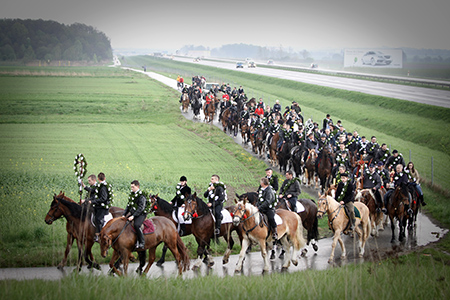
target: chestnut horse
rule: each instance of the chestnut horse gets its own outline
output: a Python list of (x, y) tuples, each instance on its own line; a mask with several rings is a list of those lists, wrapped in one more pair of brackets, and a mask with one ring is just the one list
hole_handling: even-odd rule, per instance
[(208, 108), (206, 108), (207, 104), (205, 102), (203, 110), (205, 118), (204, 121), (207, 122), (212, 123), (213, 121), (216, 109), (216, 105), (218, 102), (218, 101), (217, 97), (214, 97), (214, 98), (208, 106)]
[[(87, 203), (81, 205), (69, 198), (62, 192), (58, 195), (55, 194), (49, 210), (45, 218), (45, 222), (50, 225), (56, 220), (64, 216), (67, 221), (66, 227), (67, 233), (67, 243), (64, 257), (57, 268), (62, 270), (67, 262), (68, 255), (75, 239), (77, 241), (78, 257), (77, 267), (80, 272), (82, 265), (82, 252), (84, 248), (84, 257), (89, 268), (101, 269), (97, 262), (93, 262), (93, 255), (91, 250), (94, 243), (95, 228), (90, 219), (93, 213), (92, 207), (89, 207)], [(122, 215), (124, 210), (117, 207), (111, 207), (109, 210), (113, 217), (117, 217)]]
[[(322, 218), (324, 214), (328, 214), (328, 221), (329, 227), (334, 233), (331, 254), (328, 262), (331, 263), (334, 261), (334, 253), (337, 242), (339, 241), (342, 250), (341, 259), (346, 259), (346, 249), (343, 241), (341, 237), (341, 233), (348, 234), (346, 230), (349, 220), (344, 211), (344, 206), (342, 205), (330, 196), (319, 194), (318, 205), (318, 217)], [(361, 202), (355, 202), (354, 205), (360, 212), (360, 218), (356, 217), (355, 231), (359, 237), (359, 257), (363, 257), (365, 244), (370, 234), (370, 223), (369, 210), (366, 205)], [(361, 223), (362, 228), (358, 227)]]
[[(146, 260), (141, 261), (137, 272), (147, 274), (155, 259), (155, 255), (156, 249), (159, 244), (164, 242), (174, 255), (178, 268), (178, 274), (181, 275), (183, 271), (188, 270), (190, 261), (186, 247), (179, 236), (174, 224), (168, 218), (155, 216), (150, 218), (154, 225), (155, 229), (153, 233), (145, 235), (145, 247), (143, 252), (148, 249), (149, 254), (148, 263), (145, 270), (141, 271)], [(113, 271), (119, 275), (122, 275), (114, 263), (120, 258), (123, 263), (123, 274), (127, 275), (129, 261), (129, 257), (134, 250), (137, 238), (132, 229), (131, 223), (124, 217), (119, 217), (111, 220), (105, 225), (100, 234), (100, 241), (101, 255), (106, 258), (108, 249), (112, 247), (114, 251), (109, 264)]]
[[(365, 204), (369, 208), (371, 225), (372, 232), (371, 233), (372, 236), (378, 236), (378, 226), (380, 230), (384, 230), (383, 218), (383, 214), (377, 206), (374, 192), (370, 189), (357, 189), (355, 197), (355, 201), (361, 202)], [(384, 190), (380, 189), (381, 200), (385, 194)]]
[(408, 217), (407, 212), (409, 205), (411, 197), (409, 193), (408, 188), (406, 184), (399, 186), (393, 191), (388, 200), (386, 208), (390, 219), (391, 224), (392, 236), (391, 242), (395, 242), (395, 224), (394, 219), (396, 218), (399, 223), (399, 241), (403, 241), (405, 237), (405, 230), (407, 222)]
[(324, 192), (327, 187), (328, 189), (329, 183), (329, 178), (331, 174), (332, 168), (332, 161), (331, 163), (332, 158), (331, 156), (332, 152), (331, 148), (328, 144), (322, 151), (322, 153), (321, 157), (318, 162), (318, 166), (317, 171), (320, 182), (322, 194)]
[[(209, 267), (213, 266), (214, 263), (210, 257), (209, 253), (210, 241), (214, 236), (215, 223), (211, 212), (207, 204), (195, 194), (189, 195), (185, 201), (185, 212), (184, 217), (186, 221), (192, 220), (191, 232), (194, 235), (198, 245), (197, 251), (198, 261), (194, 264), (193, 269), (199, 269), (203, 255), (205, 256), (205, 260)], [(219, 236), (223, 237), (227, 243), (227, 249), (223, 258), (223, 264), (228, 263), (231, 250), (235, 244), (231, 234), (234, 230), (238, 235), (241, 244), (243, 239), (242, 226), (236, 225), (236, 226), (231, 223), (224, 223), (222, 222)]]
[(304, 165), (304, 175), (305, 173), (304, 180), (304, 184), (311, 186), (313, 186), (315, 181), (315, 189), (316, 187), (317, 189), (318, 185), (317, 177), (315, 177), (315, 163), (317, 158), (317, 154), (315, 150), (316, 149), (308, 149), (309, 153)]
[[(235, 272), (241, 272), (245, 255), (248, 247), (254, 242), (259, 243), (264, 263), (263, 273), (268, 272), (270, 267), (269, 259), (267, 252), (266, 245), (272, 245), (274, 241), (272, 236), (269, 232), (269, 229), (258, 209), (245, 199), (236, 203), (233, 218), (233, 223), (236, 227), (241, 223), (245, 233), (238, 261), (236, 267)], [(275, 212), (282, 219), (282, 223), (277, 226), (278, 239), (287, 253), (284, 259), (282, 270), (285, 271), (289, 267), (291, 260), (294, 265), (298, 265), (298, 256), (300, 249), (304, 247), (306, 243), (303, 236), (303, 230), (302, 221), (298, 214), (283, 209), (279, 209)], [(293, 251), (290, 256), (291, 247), (293, 247)]]
[(278, 132), (274, 134), (271, 141), (269, 149), (269, 154), (270, 158), (269, 160), (272, 166), (274, 167), (278, 164), (277, 151), (277, 144), (279, 140), (279, 132)]
[[(160, 216), (165, 217), (173, 221), (175, 226), (178, 226), (178, 221), (173, 218), (174, 209), (172, 204), (161, 198), (157, 195), (149, 195), (150, 207), (150, 212), (154, 212), (155, 216)], [(157, 262), (157, 266), (161, 266), (165, 261), (165, 257), (167, 250), (167, 246), (165, 245), (163, 246), (161, 258)], [(192, 234), (191, 229), (191, 224), (185, 224), (185, 229), (182, 236), (187, 236)]]

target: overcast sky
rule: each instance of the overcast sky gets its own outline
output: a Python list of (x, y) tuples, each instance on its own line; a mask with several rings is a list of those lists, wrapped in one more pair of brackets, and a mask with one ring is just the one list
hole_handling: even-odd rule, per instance
[(106, 34), (110, 39), (113, 48), (147, 48), (157, 50), (174, 50), (186, 45), (201, 45), (213, 48), (226, 44), (244, 43), (262, 46), (291, 48), (295, 50), (311, 50), (329, 48), (405, 47), (442, 49), (450, 49), (450, 0), (327, 0), (317, 1), (295, 0), (261, 1), (230, 0), (226, 1), (204, 0), (124, 0), (5, 0), (0, 7), (0, 18), (12, 18), (52, 20), (69, 25), (77, 22), (92, 26)]

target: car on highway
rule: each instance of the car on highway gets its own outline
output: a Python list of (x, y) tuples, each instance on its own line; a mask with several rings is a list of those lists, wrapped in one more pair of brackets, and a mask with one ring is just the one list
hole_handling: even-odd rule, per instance
[(236, 68), (244, 68), (244, 63), (242, 62), (237, 62), (236, 64)]
[(272, 60), (268, 60), (267, 64), (270, 65), (274, 65), (274, 61)]
[(362, 64), (365, 65), (369, 65), (369, 64), (373, 66), (378, 65), (389, 65), (392, 61), (391, 57), (392, 56), (383, 54), (381, 51), (367, 51), (361, 58)]
[(253, 61), (249, 61), (248, 64), (248, 68), (256, 68), (256, 63)]

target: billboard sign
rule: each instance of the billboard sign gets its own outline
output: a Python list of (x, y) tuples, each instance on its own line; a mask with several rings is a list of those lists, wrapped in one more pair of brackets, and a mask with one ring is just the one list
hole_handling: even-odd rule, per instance
[(384, 68), (402, 68), (403, 57), (403, 53), (401, 49), (345, 49), (344, 58), (344, 67), (361, 67)]

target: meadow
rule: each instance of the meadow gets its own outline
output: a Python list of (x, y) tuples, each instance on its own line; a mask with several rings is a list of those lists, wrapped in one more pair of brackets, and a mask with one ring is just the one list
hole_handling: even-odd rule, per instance
[[(214, 126), (193, 123), (179, 114), (178, 93), (148, 78), (130, 71), (108, 68), (70, 68), (46, 69), (9, 67), (0, 69), (0, 206), (0, 267), (56, 266), (62, 258), (65, 245), (65, 219), (48, 226), (43, 222), (54, 194), (62, 190), (73, 199), (79, 198), (76, 180), (73, 169), (73, 159), (79, 153), (83, 153), (88, 163), (88, 174), (105, 172), (108, 181), (114, 185), (116, 206), (125, 206), (130, 182), (135, 179), (139, 180), (143, 189), (171, 201), (180, 175), (186, 175), (190, 186), (196, 191), (203, 192), (212, 173), (218, 173), (227, 186), (229, 198), (236, 192), (240, 193), (256, 189), (259, 178), (264, 175), (265, 163), (255, 159)], [(121, 299), (133, 291), (135, 295), (144, 297), (201, 299), (213, 297), (219, 299), (234, 297), (241, 299), (276, 297), (286, 299), (310, 298), (327, 299), (332, 297), (369, 299), (405, 297), (410, 298), (444, 298), (449, 295), (449, 260), (450, 243), (448, 237), (438, 244), (406, 256), (397, 257), (394, 253), (392, 258), (381, 262), (372, 262), (321, 271), (310, 270), (294, 274), (274, 274), (263, 277), (247, 277), (243, 276), (220, 278), (212, 276), (187, 280), (173, 278), (150, 281), (146, 279), (124, 279), (73, 275), (56, 282), (37, 280), (22, 282), (0, 281), (0, 299), (31, 298), (60, 299), (69, 295), (71, 299), (107, 297), (113, 299)], [(446, 227), (450, 226), (448, 197), (425, 187), (429, 212)], [(446, 159), (446, 153), (394, 138), (414, 148), (414, 154), (422, 147)], [(305, 115), (316, 114), (318, 120), (325, 112), (301, 105)], [(110, 259), (101, 259), (97, 244), (93, 250), (96, 260), (103, 263)], [(74, 265), (76, 250), (74, 246), (69, 264)], [(323, 97), (319, 92), (315, 100), (320, 107)], [(368, 127), (357, 127), (361, 131), (374, 132)], [(269, 98), (274, 99), (279, 91), (274, 90)], [(356, 124), (339, 116), (345, 124)], [(388, 134), (380, 132), (380, 137), (392, 138)], [(280, 98), (285, 105), (292, 99)], [(257, 90), (249, 85), (247, 93)]]

